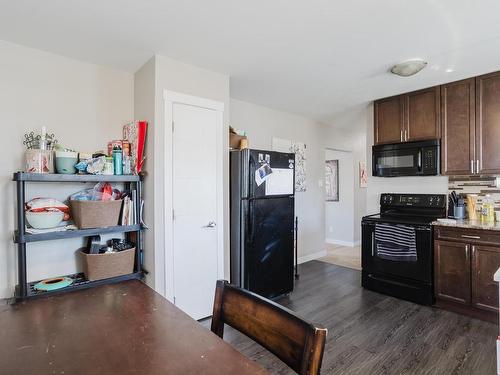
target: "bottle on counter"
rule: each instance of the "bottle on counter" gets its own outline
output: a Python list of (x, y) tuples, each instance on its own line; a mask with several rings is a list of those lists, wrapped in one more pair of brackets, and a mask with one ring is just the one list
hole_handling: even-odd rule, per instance
[(487, 194), (483, 199), (482, 203), (481, 212), (481, 218), (483, 222), (489, 223), (493, 223), (495, 219), (494, 208), (494, 202), (491, 196), (492, 195)]

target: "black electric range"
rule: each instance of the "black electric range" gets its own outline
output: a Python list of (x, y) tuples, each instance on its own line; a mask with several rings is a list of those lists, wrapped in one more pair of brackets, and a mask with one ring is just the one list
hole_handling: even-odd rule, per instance
[[(367, 289), (426, 305), (434, 304), (433, 279), (433, 233), (431, 223), (438, 218), (446, 217), (446, 195), (429, 194), (382, 194), (380, 200), (380, 213), (363, 217), (362, 222), (362, 286)], [(395, 233), (394, 243), (410, 241), (414, 250), (414, 255), (411, 260), (403, 259), (387, 259), (382, 250), (385, 241), (380, 241), (382, 228), (383, 226), (388, 233)]]

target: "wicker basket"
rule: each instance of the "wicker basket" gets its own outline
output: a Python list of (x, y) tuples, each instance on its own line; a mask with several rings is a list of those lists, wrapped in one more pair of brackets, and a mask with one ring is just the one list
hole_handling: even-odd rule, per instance
[(82, 251), (80, 253), (83, 259), (83, 267), (85, 276), (90, 281), (94, 281), (129, 274), (133, 272), (135, 253), (135, 248), (130, 249), (117, 252), (98, 254), (87, 254)]
[(122, 205), (122, 200), (106, 201), (86, 201), (70, 200), (70, 205), (72, 217), (76, 225), (80, 229), (84, 229), (93, 228), (114, 226), (118, 225), (121, 207)]

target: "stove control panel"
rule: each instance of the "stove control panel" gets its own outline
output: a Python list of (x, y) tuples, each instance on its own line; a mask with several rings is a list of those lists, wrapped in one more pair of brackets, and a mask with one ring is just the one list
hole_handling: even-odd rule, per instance
[(381, 206), (390, 207), (407, 207), (430, 208), (442, 208), (446, 207), (446, 195), (430, 194), (382, 194), (380, 201)]

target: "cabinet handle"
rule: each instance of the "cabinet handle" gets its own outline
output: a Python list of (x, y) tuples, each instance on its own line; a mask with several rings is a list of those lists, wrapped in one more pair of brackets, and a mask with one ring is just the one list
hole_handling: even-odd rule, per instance
[(477, 159), (476, 162), (476, 174), (479, 174), (480, 164), (479, 159)]
[(400, 135), (400, 141), (403, 142), (403, 131), (401, 128)]
[(469, 161), (471, 162), (471, 170), (472, 174), (476, 173), (474, 171), (474, 161), (473, 160)]
[(462, 238), (473, 239), (481, 239), (481, 237), (479, 236), (465, 235), (461, 235)]
[(405, 128), (404, 133), (404, 138), (406, 142), (408, 138), (407, 135), (407, 131)]

